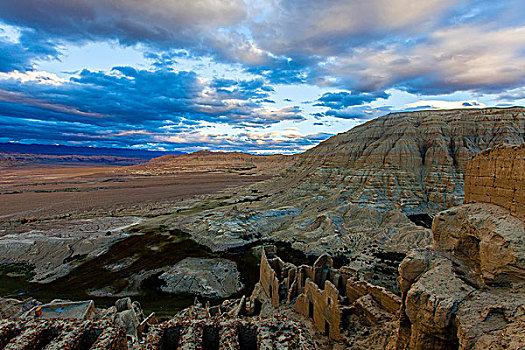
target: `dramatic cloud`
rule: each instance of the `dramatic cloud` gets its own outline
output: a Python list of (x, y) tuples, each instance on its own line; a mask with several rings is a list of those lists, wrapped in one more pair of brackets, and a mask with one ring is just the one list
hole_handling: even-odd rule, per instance
[(33, 61), (38, 59), (42, 60), (56, 57), (60, 54), (53, 43), (45, 39), (33, 30), (28, 29), (21, 31), (16, 39), (8, 37), (2, 29), (0, 29), (0, 72), (9, 72), (14, 70), (23, 71), (31, 69)]
[(253, 133), (240, 133), (235, 135), (223, 134), (206, 134), (201, 131), (196, 130), (192, 132), (178, 136), (161, 136), (159, 140), (176, 144), (182, 149), (189, 150), (201, 150), (205, 144), (205, 148), (211, 148), (223, 151), (233, 151), (241, 149), (249, 152), (258, 153), (274, 153), (286, 151), (283, 153), (294, 153), (303, 151), (332, 136), (332, 134), (324, 133), (319, 133), (303, 135), (294, 130), (285, 130), (281, 132)]
[[(427, 108), (456, 108), (525, 103), (525, 3), (521, 0), (490, 1), (486, 0), (326, 0), (233, 0), (102, 0), (98, 1), (76, 0), (0, 0), (0, 126), (0, 140), (72, 143), (87, 142), (92, 145), (113, 145), (190, 150), (205, 147), (269, 152), (299, 150), (365, 120), (393, 111)], [(292, 125), (301, 129), (296, 138), (284, 137)], [(101, 50), (97, 62), (82, 50)], [(132, 52), (138, 57), (130, 61), (124, 52)]]
[(11, 24), (36, 28), (57, 39), (71, 41), (83, 41), (116, 39), (125, 44), (145, 43), (173, 47), (184, 47), (202, 43), (202, 39), (207, 37), (211, 31), (233, 26), (246, 17), (246, 7), (243, 1), (209, 0), (179, 0), (175, 1), (165, 0), (106, 0), (96, 1), (74, 0), (43, 0), (39, 1), (25, 0), (1, 0), (0, 5), (0, 13), (3, 20)]
[(395, 86), (417, 93), (448, 93), (456, 91), (471, 91), (490, 92), (499, 91), (523, 85), (525, 81), (525, 73), (522, 68), (525, 63), (525, 27), (510, 28), (488, 31), (480, 28), (460, 27), (433, 33), (428, 42), (409, 48), (396, 43), (380, 49), (370, 49), (360, 50), (349, 56), (342, 56), (324, 67), (324, 74), (332, 75), (339, 74), (340, 84), (353, 86), (357, 91), (381, 91)]
[(26, 133), (28, 124), (39, 130), (46, 130), (53, 127), (57, 128), (55, 133), (45, 132), (56, 140), (86, 141), (101, 140), (114, 143), (121, 138), (129, 136), (132, 140), (126, 141), (128, 145), (138, 145), (145, 140), (154, 141), (159, 136), (191, 131), (200, 126), (214, 124), (223, 124), (238, 127), (264, 127), (283, 121), (297, 121), (304, 120), (299, 107), (266, 108), (261, 103), (272, 89), (260, 80), (214, 80), (208, 83), (198, 78), (194, 72), (159, 69), (153, 70), (140, 70), (130, 67), (115, 67), (110, 73), (85, 70), (66, 81), (52, 75), (33, 71), (25, 73), (15, 72), (0, 74), (0, 115), (14, 127), (9, 129), (11, 138), (18, 141), (25, 134), (25, 139), (35, 139), (39, 133)]

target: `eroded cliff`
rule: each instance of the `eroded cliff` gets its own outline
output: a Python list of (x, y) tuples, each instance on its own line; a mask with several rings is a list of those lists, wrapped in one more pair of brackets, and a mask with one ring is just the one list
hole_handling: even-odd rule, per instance
[[(173, 220), (172, 224), (191, 233), (195, 240), (215, 250), (223, 250), (264, 239), (289, 243), (293, 247), (309, 254), (320, 255), (324, 252), (349, 258), (351, 266), (359, 271), (364, 278), (388, 287), (394, 284), (395, 269), (405, 253), (415, 247), (425, 247), (432, 243), (432, 234), (428, 224), (435, 213), (463, 202), (464, 192), (464, 172), (468, 158), (487, 148), (501, 143), (520, 144), (525, 141), (525, 108), (516, 107), (504, 109), (493, 108), (485, 109), (431, 111), (391, 114), (370, 121), (347, 132), (335, 136), (297, 157), (288, 170), (273, 179), (256, 185), (244, 191), (239, 191), (219, 208)], [(424, 220), (415, 221), (419, 214)]]
[[(410, 252), (399, 267), (402, 302), (399, 331), (396, 345), (396, 349), (522, 349), (525, 344), (525, 223), (510, 211), (517, 207), (511, 202), (504, 201), (501, 206), (487, 203), (470, 203), (441, 212), (435, 218), (433, 224), (434, 249), (421, 249)], [(493, 203), (491, 193), (499, 193), (501, 186), (510, 186), (506, 180), (522, 175), (504, 171), (509, 165), (513, 169), (523, 169), (525, 161), (520, 152), (523, 147), (500, 146), (477, 155), (468, 163), (466, 174), (467, 189), (466, 198)], [(480, 182), (480, 165), (484, 166), (483, 173), (492, 174), (490, 182), (482, 182), (485, 196), (475, 184)], [(511, 183), (516, 192), (524, 193), (525, 181)]]

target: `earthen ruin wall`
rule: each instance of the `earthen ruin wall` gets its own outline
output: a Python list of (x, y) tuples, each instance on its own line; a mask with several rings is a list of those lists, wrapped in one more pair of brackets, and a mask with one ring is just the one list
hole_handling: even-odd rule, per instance
[[(304, 265), (297, 267), (292, 264), (283, 262), (276, 254), (274, 247), (264, 247), (261, 252), (260, 278), (259, 285), (266, 298), (271, 300), (273, 306), (278, 307), (283, 302), (300, 314), (311, 319), (318, 330), (327, 334), (331, 339), (342, 339), (341, 328), (343, 314), (352, 309), (348, 303), (353, 303), (361, 300), (363, 313), (373, 324), (387, 314), (396, 314), (400, 307), (401, 301), (399, 297), (381, 287), (370, 284), (364, 281), (356, 280), (354, 271), (348, 268), (334, 269), (330, 256), (320, 256), (312, 267)], [(258, 296), (255, 293), (251, 298), (251, 305)], [(286, 288), (286, 294), (280, 292), (280, 288)], [(378, 306), (382, 311), (377, 311), (374, 305)]]
[(503, 145), (494, 147), (481, 152), (467, 162), (465, 177), (465, 203), (472, 203), (477, 202), (494, 204), (507, 209), (514, 215), (522, 220), (525, 220), (525, 144), (518, 146), (507, 146)]

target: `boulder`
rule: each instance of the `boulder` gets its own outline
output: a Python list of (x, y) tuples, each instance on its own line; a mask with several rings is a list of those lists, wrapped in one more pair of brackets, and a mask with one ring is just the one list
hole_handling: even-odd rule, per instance
[(436, 250), (448, 253), (467, 263), (480, 274), (486, 284), (519, 283), (525, 282), (525, 235), (525, 223), (514, 216), (506, 209), (491, 204), (479, 203), (473, 203), (450, 209), (439, 213), (434, 220), (433, 226), (434, 246)]
[(162, 291), (175, 294), (184, 293), (193, 294), (210, 298), (225, 298), (239, 291), (243, 288), (243, 284), (240, 279), (240, 274), (235, 263), (225, 259), (213, 259), (187, 258), (168, 268), (158, 277), (166, 283), (161, 288)]

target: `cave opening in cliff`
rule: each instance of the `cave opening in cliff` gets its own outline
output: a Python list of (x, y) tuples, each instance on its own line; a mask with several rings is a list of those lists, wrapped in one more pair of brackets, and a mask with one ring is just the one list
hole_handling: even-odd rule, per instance
[(260, 314), (262, 307), (262, 303), (257, 299), (254, 300), (254, 305), (253, 310), (254, 316), (258, 316)]
[(176, 349), (178, 348), (179, 339), (181, 334), (181, 327), (170, 327), (165, 330), (165, 331), (162, 338), (161, 346), (161, 350), (165, 350)]
[(211, 326), (204, 326), (203, 329), (203, 338), (202, 349), (205, 350), (219, 350), (220, 341), (219, 328)]
[(102, 329), (95, 329), (91, 328), (82, 334), (82, 335), (78, 343), (78, 345), (77, 350), (87, 350), (91, 349), (91, 348), (98, 338), (102, 332)]
[(422, 214), (407, 215), (408, 218), (415, 224), (419, 226), (424, 227), (430, 229), (432, 228), (433, 217), (428, 214), (424, 213), (420, 213)]
[(256, 350), (258, 349), (257, 342), (257, 332), (255, 328), (251, 327), (244, 327), (242, 326), (238, 328), (239, 345), (239, 349), (242, 350)]

